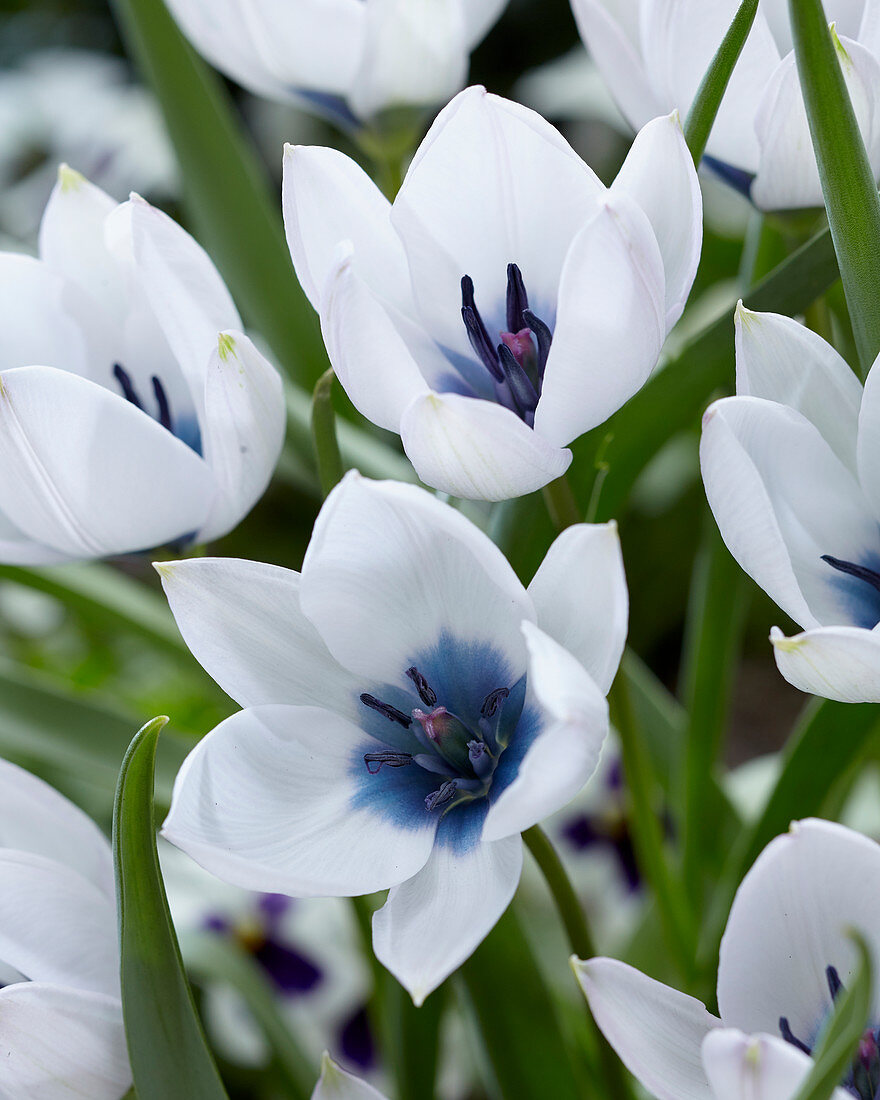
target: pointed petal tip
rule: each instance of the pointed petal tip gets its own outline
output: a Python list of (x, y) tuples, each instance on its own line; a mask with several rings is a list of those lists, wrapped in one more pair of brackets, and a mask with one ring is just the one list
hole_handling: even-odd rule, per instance
[(72, 168), (65, 161), (58, 166), (57, 179), (62, 194), (68, 194), (76, 191), (87, 181), (83, 174)]

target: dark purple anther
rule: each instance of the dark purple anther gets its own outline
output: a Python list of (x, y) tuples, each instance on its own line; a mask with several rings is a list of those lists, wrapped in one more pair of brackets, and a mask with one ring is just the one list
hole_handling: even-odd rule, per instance
[(412, 681), (415, 686), (420, 698), (425, 705), (430, 707), (434, 707), (437, 701), (437, 696), (424, 677), (414, 665), (406, 670), (406, 674)]
[(320, 968), (304, 955), (272, 938), (268, 938), (254, 950), (253, 956), (273, 982), (279, 991), (287, 995), (298, 995), (311, 992), (323, 979), (323, 974)]
[(339, 1038), (340, 1048), (348, 1061), (354, 1063), (363, 1070), (370, 1069), (375, 1063), (375, 1046), (369, 1023), (368, 1015), (365, 1007), (361, 1007), (344, 1023), (341, 1029)]
[(203, 928), (207, 931), (220, 934), (223, 934), (229, 931), (230, 927), (229, 921), (225, 918), (216, 914), (211, 914), (204, 918), (203, 923)]
[(538, 352), (537, 353), (538, 367), (539, 393), (552, 341), (552, 334), (548, 326), (530, 310), (525, 310), (523, 315), (525, 322), (533, 334), (537, 343)]
[(425, 805), (428, 810), (433, 812), (446, 806), (454, 799), (457, 789), (457, 781), (453, 779), (443, 783), (439, 789), (428, 795), (425, 799)]
[(880, 573), (858, 564), (835, 558), (829, 555), (821, 555), (822, 560), (837, 570), (865, 582), (880, 592)]
[(505, 687), (501, 687), (490, 692), (483, 701), (480, 712), (483, 717), (488, 718), (494, 717), (510, 694), (509, 690)]
[(811, 1053), (811, 1048), (793, 1035), (787, 1017), (782, 1016), (779, 1020), (779, 1028), (782, 1038), (787, 1042), (809, 1056)]
[(158, 377), (152, 376), (151, 380), (154, 394), (157, 403), (159, 414), (159, 423), (165, 428), (173, 433), (172, 420), (169, 402), (164, 387)]
[(507, 270), (506, 317), (508, 329), (512, 332), (516, 332), (522, 328), (524, 315), (529, 307), (527, 294), (521, 272), (517, 264), (509, 262)]
[(466, 275), (461, 278), (462, 306), (461, 313), (472, 348), (482, 363), (497, 382), (503, 381), (503, 374), (499, 366), (493, 344), (475, 303), (473, 280)]
[(499, 361), (506, 382), (520, 414), (524, 419), (527, 414), (533, 414), (538, 402), (538, 394), (524, 369), (516, 359), (512, 350), (506, 343), (500, 343), (497, 348)]
[(139, 409), (143, 409), (143, 406), (128, 372), (123, 368), (121, 364), (117, 363), (113, 365), (112, 372), (119, 385), (126, 400), (133, 404)]
[(368, 693), (362, 693), (360, 696), (360, 701), (369, 708), (378, 712), (388, 719), (401, 725), (405, 728), (409, 728), (411, 724), (411, 717), (392, 705), (383, 702)]
[(264, 893), (259, 896), (257, 903), (257, 908), (265, 919), (272, 924), (276, 923), (290, 908), (294, 900), (284, 894), (270, 893)]
[(832, 1001), (836, 1001), (837, 997), (843, 988), (839, 974), (835, 967), (828, 966), (825, 973)]
[(401, 768), (414, 762), (411, 754), (403, 752), (387, 751), (378, 751), (364, 754), (364, 761), (368, 772), (372, 775), (378, 774), (383, 766), (394, 768)]

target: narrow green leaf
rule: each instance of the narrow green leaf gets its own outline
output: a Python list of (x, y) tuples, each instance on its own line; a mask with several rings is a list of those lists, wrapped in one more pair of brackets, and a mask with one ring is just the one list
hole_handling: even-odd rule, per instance
[(159, 868), (153, 805), (154, 765), (159, 734), (168, 719), (159, 717), (146, 724), (133, 739), (120, 771), (113, 821), (113, 843), (118, 902), (123, 1013), (135, 1089), (140, 1100), (229, 1100), (209, 1051), (186, 978)]
[(759, 0), (743, 0), (701, 83), (687, 116), (684, 127), (685, 138), (696, 165), (700, 163), (715, 119), (730, 78), (744, 46), (754, 21)]
[(857, 969), (850, 979), (845, 990), (838, 995), (833, 1011), (824, 1026), (813, 1052), (814, 1066), (792, 1100), (829, 1100), (835, 1089), (844, 1079), (857, 1053), (858, 1045), (868, 1024), (871, 1006), (872, 970), (870, 953), (862, 936), (851, 930), (850, 936), (857, 948), (859, 959)]
[(880, 236), (880, 196), (844, 79), (844, 70), (851, 69), (853, 63), (832, 27), (830, 31), (821, 0), (790, 0), (789, 4), (796, 60), (830, 227), (863, 371), (867, 371), (880, 350)]
[(279, 200), (220, 79), (199, 58), (182, 35), (162, 0), (111, 0), (126, 43), (158, 97), (182, 173), (185, 203), (197, 233), (217, 264), (247, 319), (263, 334), (292, 377), (310, 389), (327, 365), (316, 317), (295, 278), (282, 231)]
[(333, 369), (329, 368), (316, 383), (313, 394), (312, 403), (311, 426), (322, 494), (325, 498), (342, 478), (345, 472), (340, 452), (336, 431), (336, 418), (332, 400), (335, 376)]

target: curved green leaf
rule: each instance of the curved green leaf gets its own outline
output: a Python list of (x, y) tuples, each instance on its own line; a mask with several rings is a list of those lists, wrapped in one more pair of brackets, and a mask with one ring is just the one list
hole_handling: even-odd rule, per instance
[(113, 844), (118, 902), (123, 1012), (135, 1089), (140, 1100), (229, 1100), (209, 1051), (185, 975), (161, 877), (157, 853), (153, 801), (154, 770), (158, 736), (168, 718), (159, 717), (146, 724), (133, 739), (120, 771), (113, 821)]

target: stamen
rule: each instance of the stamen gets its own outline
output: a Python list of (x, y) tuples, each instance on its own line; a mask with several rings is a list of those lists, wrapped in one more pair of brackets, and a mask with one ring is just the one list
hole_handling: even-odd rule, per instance
[(408, 753), (391, 751), (378, 751), (364, 754), (364, 760), (368, 773), (374, 776), (380, 772), (383, 765), (393, 768), (400, 768), (413, 763), (413, 755)]
[(843, 987), (838, 971), (832, 966), (827, 966), (825, 971), (830, 994), (833, 1002), (836, 1000)]
[(457, 789), (457, 781), (453, 779), (444, 782), (438, 790), (433, 792), (425, 798), (425, 805), (428, 810), (432, 812), (449, 804), (455, 796)]
[(156, 401), (158, 406), (159, 416), (159, 423), (165, 428), (173, 433), (172, 421), (169, 402), (164, 388), (158, 377), (152, 376), (151, 380)]
[(360, 701), (365, 705), (381, 714), (388, 719), (401, 725), (405, 728), (409, 728), (411, 724), (411, 718), (406, 714), (395, 707), (379, 700), (367, 693), (360, 694)]
[(795, 1037), (792, 1032), (787, 1017), (780, 1017), (779, 1022), (779, 1028), (782, 1038), (787, 1042), (800, 1050), (807, 1055), (811, 1055), (811, 1048)]
[(464, 275), (461, 280), (462, 302), (462, 316), (472, 348), (480, 360), (496, 381), (501, 382), (504, 376), (499, 366), (493, 344), (475, 303), (473, 282), (469, 275)]
[(835, 558), (829, 555), (821, 555), (822, 560), (840, 572), (854, 577), (865, 582), (880, 591), (880, 573), (858, 564)]
[(552, 334), (548, 326), (530, 310), (526, 309), (523, 313), (523, 319), (531, 330), (536, 340), (538, 349), (538, 368), (539, 388), (542, 381), (552, 341)]
[(538, 403), (538, 395), (532, 383), (523, 369), (517, 361), (511, 350), (506, 344), (502, 343), (497, 346), (498, 359), (506, 381), (516, 403), (523, 415), (534, 411)]
[(437, 699), (436, 694), (430, 686), (425, 678), (414, 665), (406, 670), (406, 675), (411, 679), (415, 686), (420, 698), (425, 705), (432, 707), (436, 705)]
[(506, 309), (507, 327), (511, 332), (515, 332), (522, 328), (524, 313), (530, 307), (521, 271), (516, 263), (509, 263), (507, 267), (507, 282)]
[(490, 718), (494, 717), (501, 706), (508, 697), (510, 693), (509, 689), (505, 687), (501, 687), (490, 692), (483, 701), (480, 712), (483, 717)]
[(141, 401), (135, 389), (129, 374), (118, 362), (113, 365), (112, 372), (118, 383), (126, 400), (133, 404), (139, 409), (144, 409)]
[(485, 742), (477, 740), (471, 740), (467, 745), (470, 762), (475, 774), (482, 779), (486, 779), (493, 773), (495, 761)]

